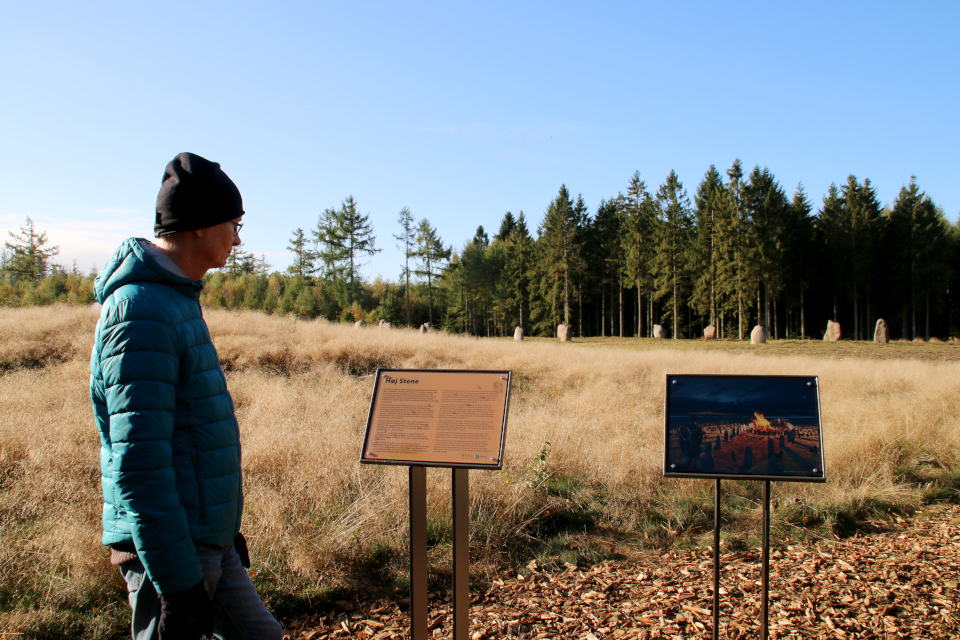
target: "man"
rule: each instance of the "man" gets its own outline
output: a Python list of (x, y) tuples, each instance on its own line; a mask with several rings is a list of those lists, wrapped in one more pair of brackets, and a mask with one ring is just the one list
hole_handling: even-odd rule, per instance
[(243, 211), (240, 191), (218, 165), (191, 153), (181, 153), (167, 165), (156, 203), (155, 243), (136, 238), (126, 239), (96, 279), (94, 290), (102, 308), (91, 359), (91, 395), (101, 440), (101, 471), (104, 502), (102, 543), (111, 547), (111, 563), (118, 565), (127, 584), (134, 639), (191, 640), (202, 637), (280, 640), (283, 630), (264, 605), (244, 568), (250, 566), (240, 528), (243, 501), (239, 431), (232, 400), (198, 303), (202, 277), (209, 269), (223, 267), (238, 239)]

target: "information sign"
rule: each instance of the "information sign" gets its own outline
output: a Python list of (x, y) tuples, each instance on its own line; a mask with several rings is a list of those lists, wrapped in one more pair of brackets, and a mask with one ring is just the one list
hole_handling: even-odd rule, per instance
[(825, 482), (817, 376), (705, 375), (666, 375), (664, 476)]
[(360, 462), (370, 464), (390, 464), (495, 469), (501, 470), (512, 375), (511, 371), (396, 369), (377, 369)]

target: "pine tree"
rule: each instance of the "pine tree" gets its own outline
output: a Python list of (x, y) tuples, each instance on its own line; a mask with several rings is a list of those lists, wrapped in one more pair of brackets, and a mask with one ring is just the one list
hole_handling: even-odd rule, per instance
[(405, 285), (407, 320), (407, 325), (412, 327), (411, 314), (410, 283), (410, 260), (415, 254), (416, 231), (415, 226), (415, 219), (408, 207), (404, 207), (400, 212), (398, 218), (398, 223), (401, 228), (401, 233), (393, 236), (397, 241), (397, 248), (403, 251), (405, 261), (401, 274), (401, 278), (405, 280)]
[(525, 329), (525, 323), (524, 306), (527, 301), (529, 293), (530, 272), (534, 255), (534, 243), (527, 227), (524, 213), (521, 211), (510, 234), (506, 240), (508, 252), (504, 276), (509, 280), (511, 292), (511, 302), (518, 310), (519, 321), (518, 325)]
[(756, 288), (758, 324), (765, 326), (769, 335), (777, 335), (775, 316), (771, 324), (771, 302), (776, 300), (782, 287), (782, 260), (781, 243), (788, 206), (787, 197), (768, 168), (761, 169), (755, 165), (744, 188), (744, 204), (750, 223), (751, 250), (748, 254), (750, 279)]
[[(787, 314), (793, 308), (799, 308), (799, 331), (802, 338), (806, 339), (806, 315), (805, 292), (811, 289), (818, 280), (817, 266), (821, 262), (818, 258), (816, 233), (814, 219), (811, 215), (812, 207), (801, 184), (798, 185), (787, 213), (782, 240), (783, 270), (783, 279), (785, 290), (797, 296), (797, 300), (787, 303)], [(791, 324), (788, 320), (786, 337), (788, 338)]]
[(720, 233), (718, 227), (727, 195), (720, 175), (715, 166), (711, 165), (698, 187), (695, 197), (696, 234), (694, 247), (696, 280), (694, 284), (692, 303), (700, 315), (707, 315), (711, 325), (717, 326), (717, 279), (721, 253)]
[(923, 334), (927, 340), (930, 336), (930, 323), (931, 303), (936, 303), (936, 298), (943, 295), (950, 278), (950, 237), (945, 217), (928, 196), (919, 189), (914, 175), (908, 185), (902, 188), (890, 214), (891, 233), (899, 239), (901, 250), (896, 254), (895, 286), (901, 298), (903, 335), (914, 339), (920, 336), (917, 317), (919, 305), (923, 305), (926, 319)]
[(562, 292), (563, 323), (569, 327), (570, 323), (572, 277), (578, 265), (580, 247), (582, 243), (582, 213), (575, 208), (566, 186), (562, 185), (557, 196), (549, 205), (539, 231), (538, 243), (542, 249), (541, 255), (546, 275), (551, 281), (553, 286), (548, 288), (560, 288)]
[[(640, 179), (640, 174), (637, 170), (630, 180), (626, 197), (622, 199), (623, 232), (621, 236), (621, 244), (624, 250), (625, 276), (636, 284), (638, 300), (638, 337), (652, 335), (652, 306), (649, 311), (647, 331), (643, 332), (643, 295), (644, 289), (652, 293), (651, 271), (656, 243), (657, 215), (656, 203), (648, 192), (644, 181)], [(648, 301), (652, 305), (652, 294)]]
[(358, 212), (356, 202), (351, 194), (344, 200), (339, 210), (326, 209), (320, 218), (315, 236), (320, 246), (319, 256), (326, 266), (329, 274), (336, 281), (341, 281), (346, 291), (346, 306), (351, 306), (358, 300), (361, 258), (380, 252), (375, 247), (375, 237), (373, 227), (369, 220), (369, 214), (363, 215)]
[(442, 275), (445, 261), (449, 260), (451, 255), (451, 247), (444, 247), (436, 229), (425, 219), (421, 219), (417, 226), (416, 243), (416, 250), (417, 266), (415, 272), (419, 277), (426, 277), (429, 302), (429, 321), (432, 327), (434, 322), (433, 313), (433, 298), (435, 286), (434, 281)]
[(841, 281), (851, 270), (850, 255), (851, 257), (849, 230), (850, 230), (849, 213), (846, 209), (844, 199), (835, 183), (832, 183), (823, 199), (817, 221), (818, 230), (823, 240), (823, 245), (826, 257), (826, 261), (833, 276), (830, 280), (832, 299), (832, 319), (838, 322), (838, 297), (841, 292)]
[(3, 262), (3, 274), (12, 281), (28, 280), (38, 283), (46, 276), (50, 268), (50, 258), (59, 254), (59, 246), (46, 247), (48, 240), (46, 232), (38, 232), (31, 218), (27, 216), (25, 226), (21, 227), (19, 234), (12, 231), (8, 232), (14, 242), (5, 242), (5, 258)]
[[(724, 301), (719, 306), (722, 311), (734, 314), (737, 320), (737, 334), (739, 341), (744, 339), (744, 309), (747, 284), (747, 263), (750, 231), (748, 218), (744, 204), (742, 163), (737, 158), (726, 172), (728, 179), (726, 191), (727, 196), (718, 225), (718, 237), (720, 245), (720, 254), (717, 269), (717, 286)], [(721, 335), (726, 335), (723, 319), (721, 314)]]
[[(610, 304), (608, 315), (607, 297), (606, 293), (609, 287), (611, 303), (615, 287), (618, 294), (618, 299), (622, 300), (622, 278), (624, 271), (624, 248), (622, 242), (625, 204), (620, 199), (601, 200), (591, 224), (585, 242), (584, 249), (587, 255), (586, 259), (593, 267), (592, 280), (599, 284), (601, 301), (600, 335), (606, 335), (606, 323), (609, 315), (610, 327), (610, 335), (614, 335), (614, 305)], [(624, 336), (622, 302), (620, 303), (620, 336)]]
[(848, 294), (852, 302), (854, 339), (864, 339), (871, 311), (873, 289), (878, 285), (876, 254), (881, 243), (881, 238), (885, 235), (883, 227), (886, 221), (881, 215), (881, 207), (869, 179), (859, 184), (855, 176), (849, 175), (847, 184), (842, 190), (850, 224), (849, 237), (851, 254), (850, 258), (851, 266), (848, 283)]
[(494, 241), (498, 240), (505, 241), (512, 235), (516, 227), (516, 222), (511, 212), (507, 211), (502, 220), (499, 231), (494, 237)]
[(308, 247), (308, 242), (303, 229), (298, 227), (294, 231), (287, 248), (294, 254), (294, 260), (287, 269), (288, 273), (305, 278), (312, 276), (316, 271), (315, 263), (316, 257), (315, 253)]
[(669, 311), (664, 313), (664, 318), (671, 318), (673, 326), (672, 339), (678, 339), (680, 331), (680, 305), (687, 281), (687, 255), (692, 223), (689, 199), (675, 171), (671, 170), (664, 184), (660, 187), (656, 196), (660, 218), (659, 233), (656, 258), (656, 297), (669, 303)]

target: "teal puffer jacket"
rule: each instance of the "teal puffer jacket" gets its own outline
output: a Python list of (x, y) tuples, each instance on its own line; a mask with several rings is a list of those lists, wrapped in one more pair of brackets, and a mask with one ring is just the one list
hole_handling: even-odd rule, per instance
[(170, 273), (146, 254), (136, 238), (126, 239), (94, 282), (95, 296), (102, 305), (91, 360), (91, 396), (101, 440), (100, 458), (103, 496), (103, 545), (134, 545), (149, 577), (160, 593), (175, 593), (191, 587), (203, 579), (194, 544), (228, 546), (239, 531), (242, 510), (241, 457), (238, 425), (224, 375), (198, 303), (201, 284)]

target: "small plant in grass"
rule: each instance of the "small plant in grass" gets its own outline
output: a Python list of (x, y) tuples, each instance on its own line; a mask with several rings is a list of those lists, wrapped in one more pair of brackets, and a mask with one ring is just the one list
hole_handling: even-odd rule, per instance
[(546, 481), (550, 474), (547, 470), (546, 459), (552, 443), (546, 440), (541, 446), (539, 450), (528, 467), (526, 472), (527, 478), (526, 482), (527, 486), (535, 489), (540, 487)]

